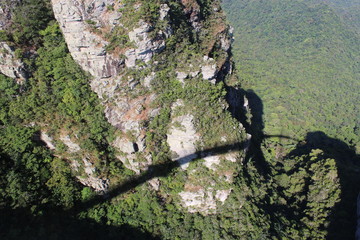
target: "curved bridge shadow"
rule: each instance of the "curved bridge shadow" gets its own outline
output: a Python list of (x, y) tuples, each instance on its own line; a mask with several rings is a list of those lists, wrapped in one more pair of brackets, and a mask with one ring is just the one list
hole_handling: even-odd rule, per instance
[[(246, 142), (242, 142), (238, 143), (235, 143), (198, 151), (196, 152), (173, 161), (168, 162), (149, 166), (148, 170), (144, 172), (137, 176), (131, 178), (122, 184), (112, 189), (103, 196), (97, 196), (85, 202), (78, 205), (70, 211), (75, 211), (74, 213), (80, 212), (90, 208), (98, 204), (106, 202), (141, 185), (154, 178), (167, 176), (174, 170), (184, 164), (191, 162), (195, 162), (201, 159), (201, 157), (212, 155), (218, 155), (238, 151), (243, 148), (243, 147)], [(195, 159), (191, 160), (194, 155), (197, 156)]]

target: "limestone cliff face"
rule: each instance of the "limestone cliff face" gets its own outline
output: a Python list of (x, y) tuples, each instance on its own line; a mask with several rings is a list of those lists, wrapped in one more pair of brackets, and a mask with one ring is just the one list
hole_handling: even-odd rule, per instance
[(53, 9), (55, 16), (59, 23), (67, 42), (69, 50), (76, 61), (81, 65), (84, 70), (88, 72), (96, 78), (108, 78), (117, 75), (122, 61), (111, 55), (106, 53), (105, 47), (109, 44), (105, 39), (91, 31), (91, 27), (89, 23), (91, 23), (102, 28), (109, 28), (110, 31), (117, 24), (119, 24), (120, 13), (116, 11), (107, 11), (107, 6), (116, 2), (111, 0), (102, 1), (84, 0), (86, 1), (74, 0), (69, 0), (65, 1), (57, 0), (52, 0)]
[[(138, 174), (147, 170), (149, 166), (163, 160), (162, 155), (167, 154), (181, 165), (181, 171), (185, 171), (182, 190), (176, 193), (169, 193), (164, 190), (166, 183), (157, 178), (149, 184), (165, 198), (173, 194), (184, 208), (191, 212), (198, 212), (208, 214), (216, 212), (217, 205), (223, 203), (231, 192), (231, 185), (237, 165), (241, 162), (241, 154), (234, 152), (222, 152), (218, 154), (214, 151), (201, 152), (216, 146), (230, 146), (242, 141), (244, 137), (244, 132), (240, 124), (230, 117), (225, 100), (220, 97), (215, 103), (203, 102), (201, 98), (202, 86), (217, 91), (220, 87), (215, 86), (231, 73), (231, 64), (229, 60), (231, 37), (230, 31), (224, 20), (218, 1), (210, 1), (206, 7), (211, 10), (205, 15), (195, 0), (174, 1), (170, 4), (162, 4), (158, 1), (149, 1), (125, 2), (113, 0), (51, 0), (55, 17), (59, 23), (72, 56), (83, 69), (92, 75), (90, 85), (102, 101), (107, 119), (117, 129), (115, 141), (111, 144), (117, 149), (117, 157), (125, 166)], [(208, 126), (209, 122), (204, 115), (207, 110), (216, 117), (213, 122), (216, 126)], [(194, 102), (190, 96), (195, 90), (200, 92), (193, 97), (200, 97), (199, 102)], [(211, 97), (209, 93), (205, 91), (204, 95)]]

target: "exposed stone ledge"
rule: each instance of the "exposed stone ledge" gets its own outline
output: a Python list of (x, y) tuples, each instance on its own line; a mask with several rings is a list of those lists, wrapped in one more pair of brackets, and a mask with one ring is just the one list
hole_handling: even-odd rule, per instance
[(11, 78), (16, 79), (17, 79), (19, 83), (23, 82), (26, 78), (26, 73), (24, 65), (20, 60), (16, 58), (15, 54), (15, 50), (6, 43), (4, 42), (0, 42), (0, 72), (5, 75)]

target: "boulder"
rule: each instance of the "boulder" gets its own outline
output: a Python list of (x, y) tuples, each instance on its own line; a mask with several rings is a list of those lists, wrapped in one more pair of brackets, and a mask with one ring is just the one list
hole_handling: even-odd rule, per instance
[(53, 142), (53, 138), (49, 136), (46, 132), (42, 131), (41, 130), (40, 137), (40, 138), (46, 145), (50, 150), (55, 150), (56, 148)]
[(60, 140), (68, 147), (68, 151), (71, 153), (74, 153), (80, 151), (81, 149), (79, 145), (73, 141), (71, 139), (69, 135), (62, 135), (61, 137), (60, 135)]
[(181, 116), (177, 117), (172, 120), (172, 126), (169, 130), (167, 137), (167, 143), (168, 143), (173, 156), (172, 159), (174, 161), (178, 161), (181, 167), (184, 171), (188, 166), (190, 161), (197, 157), (196, 152), (196, 142), (200, 139), (196, 132), (193, 122), (193, 116), (189, 114)]
[(16, 58), (15, 53), (15, 49), (11, 47), (5, 42), (0, 42), (0, 72), (5, 75), (11, 78), (16, 79), (20, 82), (23, 82), (26, 78), (27, 76), (24, 65), (20, 60)]

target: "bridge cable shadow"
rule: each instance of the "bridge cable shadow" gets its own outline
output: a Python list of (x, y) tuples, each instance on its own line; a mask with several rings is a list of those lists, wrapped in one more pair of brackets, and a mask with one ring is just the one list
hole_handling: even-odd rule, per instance
[[(137, 176), (132, 177), (120, 185), (113, 188), (108, 192), (104, 195), (98, 195), (87, 201), (79, 204), (69, 211), (71, 211), (75, 214), (90, 208), (101, 203), (108, 202), (120, 195), (129, 191), (135, 188), (140, 185), (145, 183), (153, 178), (164, 177), (168, 176), (174, 169), (178, 168), (182, 165), (191, 162), (195, 162), (199, 160), (203, 157), (210, 155), (219, 155), (233, 152), (238, 151), (243, 148), (245, 142), (238, 143), (234, 143), (203, 150), (196, 152), (180, 158), (175, 161), (171, 161), (164, 163), (157, 164), (149, 166), (147, 171), (144, 172)], [(193, 155), (197, 156), (193, 159), (191, 159), (195, 156)]]

